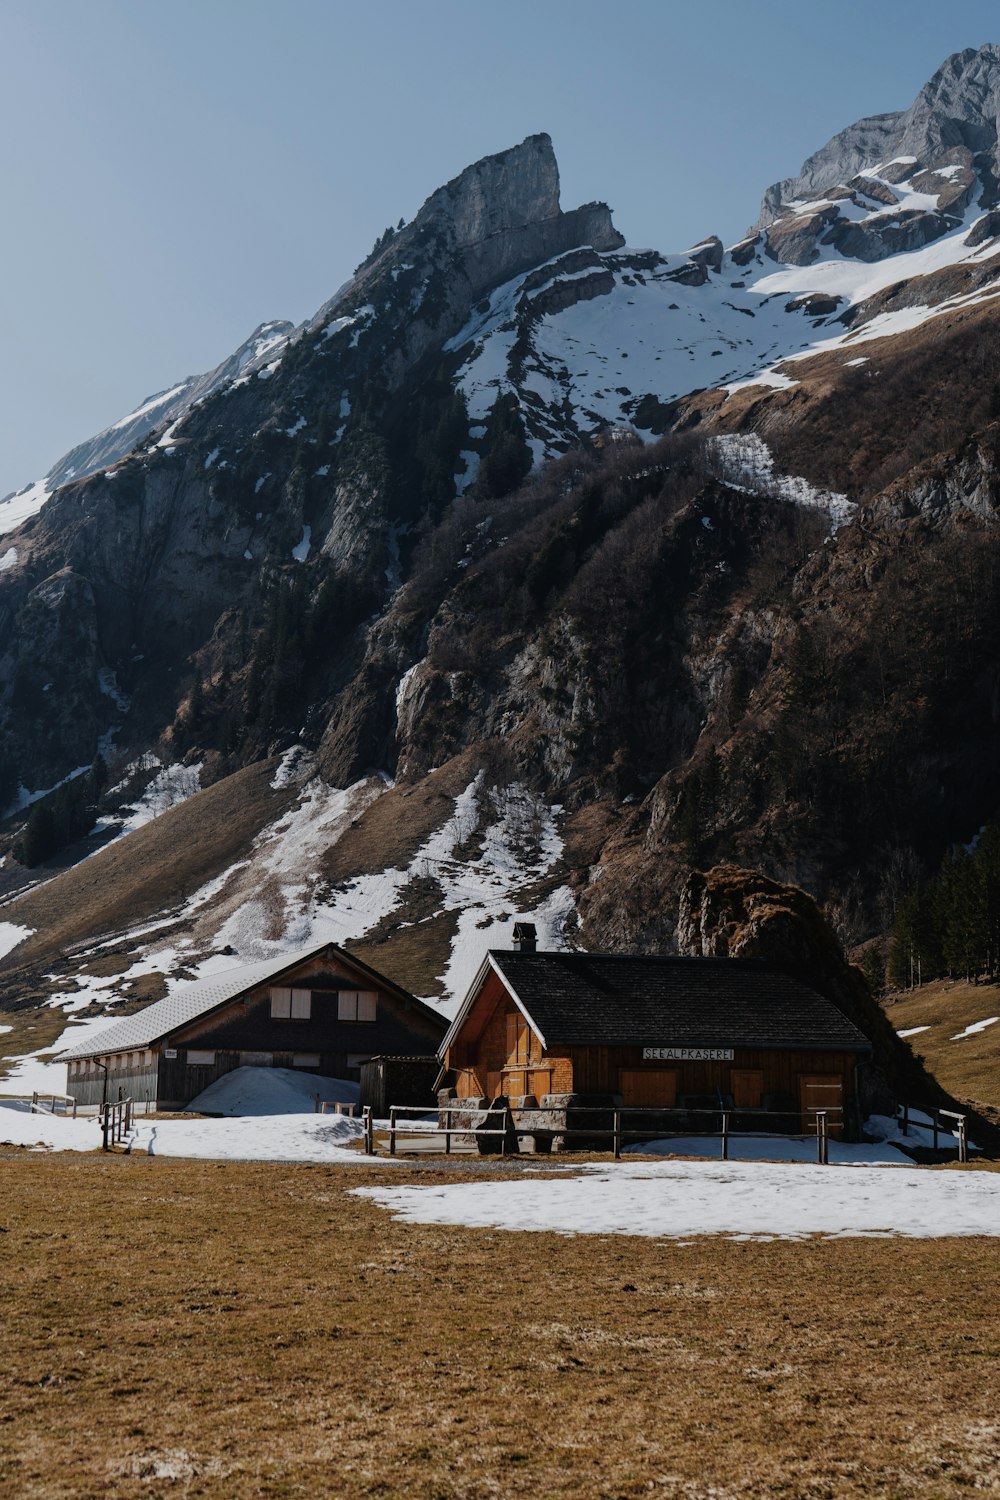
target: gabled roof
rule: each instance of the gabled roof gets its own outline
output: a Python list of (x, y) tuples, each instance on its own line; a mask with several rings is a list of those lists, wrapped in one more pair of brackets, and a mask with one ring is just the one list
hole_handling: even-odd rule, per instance
[(444, 1026), (445, 1022), (439, 1013), (349, 953), (332, 944), (323, 944), (306, 952), (226, 969), (201, 980), (180, 984), (170, 995), (92, 1035), (88, 1040), (59, 1054), (59, 1060), (71, 1060), (148, 1047), (192, 1021), (233, 1000), (254, 987), (296, 969), (303, 963), (325, 952), (367, 975), (378, 987), (394, 993), (423, 1014)]
[(547, 1049), (563, 1045), (718, 1047), (852, 1051), (870, 1051), (870, 1041), (831, 1001), (784, 972), (757, 960), (663, 956), (492, 951), (443, 1042), (440, 1056), (456, 1039), (489, 967), (498, 974)]

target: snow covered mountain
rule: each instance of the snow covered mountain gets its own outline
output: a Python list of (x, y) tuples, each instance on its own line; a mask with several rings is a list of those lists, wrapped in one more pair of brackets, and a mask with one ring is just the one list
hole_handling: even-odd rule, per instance
[(151, 431), (165, 423), (176, 421), (197, 403), (241, 378), (246, 378), (278, 359), (294, 328), (289, 322), (263, 322), (233, 354), (210, 372), (186, 378), (175, 385), (148, 397), (133, 411), (69, 451), (40, 480), (0, 500), (0, 535), (12, 530), (40, 509), (49, 496), (63, 485), (109, 467), (128, 455)]
[[(62, 461), (46, 484), (9, 501), (0, 576), (0, 783), (11, 814), (0, 881), (15, 941), (4, 962), (26, 995), (52, 992), (52, 943), (88, 956), (110, 943), (126, 997), (161, 952), (160, 977), (208, 963), (221, 945), (253, 958), (329, 933), (348, 938), (422, 994), (455, 995), (472, 957), (509, 916), (530, 911), (557, 941), (669, 946), (679, 877), (689, 864), (725, 858), (760, 864), (874, 924), (886, 870), (917, 870), (993, 816), (1000, 693), (992, 532), (1000, 506), (1000, 380), (993, 363), (1000, 269), (997, 133), (1000, 48), (952, 57), (907, 111), (852, 126), (766, 195), (758, 227), (729, 249), (711, 236), (680, 255), (627, 247), (601, 202), (563, 211), (552, 141), (540, 134), (468, 168), (377, 244), (353, 277), (301, 328), (268, 324), (216, 372), (163, 393)], [(13, 856), (31, 798), (50, 814), (44, 884)], [(150, 824), (141, 814), (161, 779), (193, 794)], [(99, 746), (112, 764), (107, 786), (84, 773)]]

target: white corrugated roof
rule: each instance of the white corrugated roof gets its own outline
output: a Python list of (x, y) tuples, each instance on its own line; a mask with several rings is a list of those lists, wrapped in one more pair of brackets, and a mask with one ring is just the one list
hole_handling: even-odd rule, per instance
[(329, 945), (325, 944), (306, 953), (284, 955), (279, 958), (221, 971), (202, 980), (184, 983), (164, 999), (109, 1026), (107, 1030), (95, 1033), (86, 1041), (59, 1054), (59, 1060), (68, 1060), (145, 1047), (222, 1003), (239, 995), (251, 987), (300, 963)]

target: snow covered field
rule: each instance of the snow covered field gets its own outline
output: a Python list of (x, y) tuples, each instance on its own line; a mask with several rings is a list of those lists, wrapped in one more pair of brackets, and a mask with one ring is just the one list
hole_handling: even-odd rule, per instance
[(874, 1236), (934, 1237), (1000, 1234), (1000, 1174), (905, 1168), (891, 1171), (868, 1167), (845, 1169), (794, 1164), (667, 1162), (595, 1166), (569, 1178), (551, 1178), (551, 1168), (541, 1168), (539, 1176), (489, 1182), (457, 1182), (444, 1185), (368, 1187), (351, 1190), (371, 1198), (406, 1222), (569, 1234), (626, 1235), (678, 1238), (715, 1233), (737, 1239)]
[[(131, 1140), (133, 1153), (198, 1159), (371, 1164), (371, 1160), (347, 1148), (362, 1135), (361, 1122), (344, 1116), (320, 1115), (309, 1113), (194, 1120), (146, 1120), (138, 1116)], [(95, 1117), (65, 1118), (31, 1113), (27, 1106), (0, 1099), (0, 1145), (14, 1145), (44, 1150), (90, 1152), (101, 1148), (101, 1130)]]

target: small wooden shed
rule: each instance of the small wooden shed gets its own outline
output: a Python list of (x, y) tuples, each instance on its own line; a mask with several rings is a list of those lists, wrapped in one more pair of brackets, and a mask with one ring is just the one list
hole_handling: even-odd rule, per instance
[(169, 997), (115, 1023), (63, 1054), (68, 1070), (67, 1093), (85, 1106), (116, 1098), (120, 1087), (135, 1100), (163, 1110), (181, 1110), (215, 1079), (240, 1066), (280, 1067), (359, 1082), (364, 1061), (377, 1054), (411, 1052), (426, 1054), (438, 1045), (448, 1023), (437, 1011), (332, 942), (300, 954), (227, 969), (202, 980), (179, 986)]
[(439, 1085), (453, 1089), (456, 1100), (507, 1097), (528, 1107), (533, 1101), (593, 1098), (633, 1106), (693, 1109), (707, 1103), (746, 1112), (774, 1111), (810, 1129), (816, 1108), (829, 1108), (851, 1128), (857, 1062), (871, 1053), (871, 1041), (829, 1000), (784, 972), (752, 960), (530, 951), (526, 951), (490, 951), (442, 1044)]

